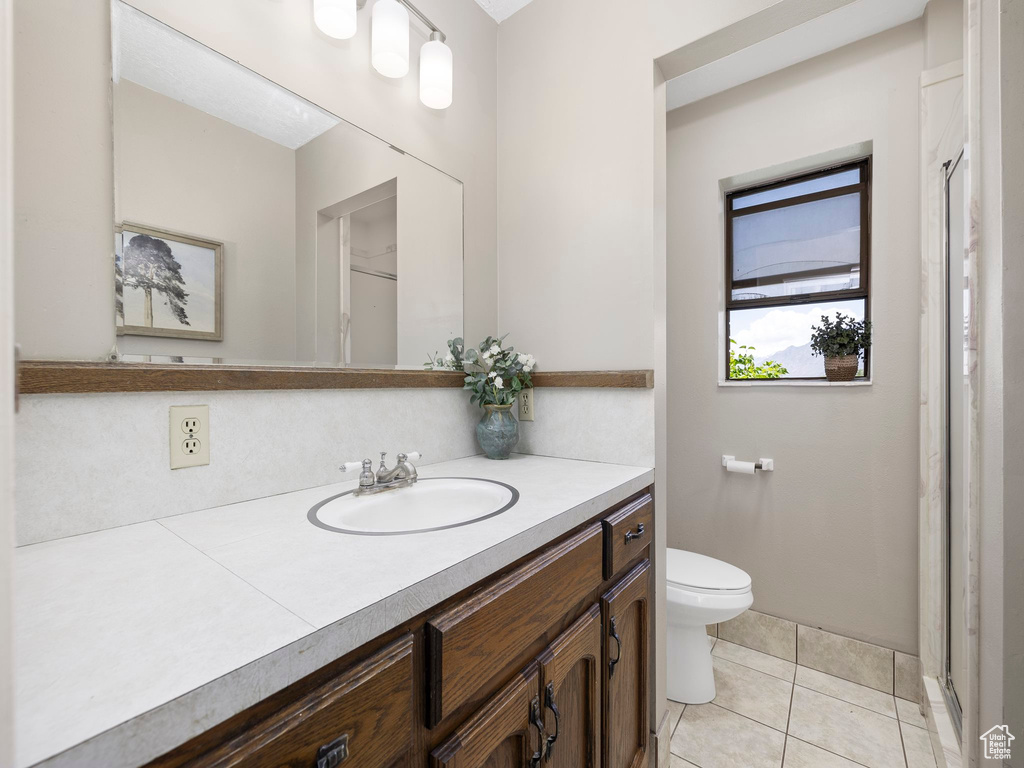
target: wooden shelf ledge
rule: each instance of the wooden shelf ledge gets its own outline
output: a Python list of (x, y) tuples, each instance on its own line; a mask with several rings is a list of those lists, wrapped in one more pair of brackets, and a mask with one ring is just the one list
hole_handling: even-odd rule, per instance
[[(464, 375), (458, 372), (419, 370), (167, 364), (52, 361), (22, 361), (19, 366), (19, 390), (22, 395), (142, 392), (241, 391), (407, 388), (462, 388)], [(622, 388), (653, 388), (653, 370), (633, 370), (627, 371), (536, 372), (532, 378), (536, 387)]]

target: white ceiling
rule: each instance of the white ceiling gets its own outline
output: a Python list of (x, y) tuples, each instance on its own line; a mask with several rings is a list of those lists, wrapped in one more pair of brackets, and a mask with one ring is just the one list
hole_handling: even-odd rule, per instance
[(531, 0), (475, 0), (481, 7), (498, 22), (500, 23), (531, 2)]
[(672, 110), (873, 35), (920, 17), (924, 11), (926, 0), (857, 0), (820, 16), (672, 79), (667, 84), (667, 109)]
[(296, 149), (340, 123), (338, 118), (190, 38), (121, 2), (112, 4), (112, 27), (114, 58), (114, 81), (126, 79), (291, 149)]

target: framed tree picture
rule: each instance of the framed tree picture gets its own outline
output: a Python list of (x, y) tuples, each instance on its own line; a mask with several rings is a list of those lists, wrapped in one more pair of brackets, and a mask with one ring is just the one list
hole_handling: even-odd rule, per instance
[(122, 334), (222, 341), (223, 243), (132, 224), (126, 222), (115, 230), (115, 296), (118, 333)]

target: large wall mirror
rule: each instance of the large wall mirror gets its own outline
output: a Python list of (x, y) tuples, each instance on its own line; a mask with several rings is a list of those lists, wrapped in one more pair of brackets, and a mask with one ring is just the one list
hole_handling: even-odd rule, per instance
[(256, 363), (419, 367), (450, 338), (463, 335), (463, 186), (460, 181), (398, 149), (124, 3), (114, 0), (112, 7), (113, 76), (115, 305), (111, 309), (117, 329), (117, 357), (127, 361)]

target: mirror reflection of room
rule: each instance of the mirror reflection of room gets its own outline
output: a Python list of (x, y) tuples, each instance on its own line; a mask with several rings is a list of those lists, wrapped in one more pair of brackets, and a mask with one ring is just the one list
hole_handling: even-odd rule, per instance
[(345, 304), (348, 310), (343, 316), (343, 328), (347, 331), (343, 336), (347, 345), (345, 361), (358, 360), (362, 363), (376, 365), (397, 365), (398, 354), (397, 307), (399, 257), (397, 243), (397, 197), (392, 196), (348, 215), (349, 247), (348, 283), (342, 287), (346, 294)]
[[(114, 243), (116, 356), (124, 360), (206, 362), (305, 363), (363, 366), (420, 366), (427, 355), (462, 333), (462, 182), (399, 150), (126, 4), (112, 4), (115, 213)], [(397, 282), (400, 237), (402, 242), (403, 285)], [(398, 186), (404, 190), (400, 221), (397, 203)]]

